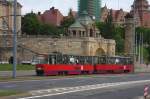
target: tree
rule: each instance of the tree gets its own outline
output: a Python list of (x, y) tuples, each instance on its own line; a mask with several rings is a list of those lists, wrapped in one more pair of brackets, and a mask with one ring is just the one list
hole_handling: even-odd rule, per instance
[(72, 9), (70, 9), (70, 10), (67, 17), (65, 17), (63, 21), (61, 23), (61, 28), (64, 32), (64, 35), (67, 31), (67, 30), (71, 24), (72, 25), (75, 21), (75, 19), (72, 12)]
[(123, 54), (124, 52), (124, 32), (125, 34), (124, 28), (120, 27), (115, 27), (113, 23), (112, 13), (112, 9), (107, 17), (106, 21), (104, 22), (97, 22), (96, 24), (98, 28), (101, 32), (101, 34), (104, 38), (109, 39), (114, 39), (116, 42), (116, 53), (119, 54)]
[(27, 14), (23, 17), (22, 18), (22, 30), (23, 34), (34, 35), (38, 35), (40, 31), (39, 28), (40, 30), (40, 24), (37, 18), (35, 13), (32, 12)]
[[(140, 34), (142, 34), (143, 35), (143, 39), (144, 43), (143, 41), (144, 45), (143, 43), (144, 46), (143, 50), (144, 48), (144, 59), (147, 61), (145, 62), (150, 61), (150, 28), (138, 27), (136, 29), (137, 37), (137, 41), (141, 41), (140, 40)], [(137, 42), (139, 43), (141, 42)]]
[(112, 9), (107, 17), (106, 21), (105, 22), (105, 26), (104, 31), (105, 29), (105, 35), (107, 39), (111, 39), (114, 38), (115, 28), (113, 22), (112, 13)]
[(119, 54), (124, 54), (124, 41), (125, 43), (124, 32), (125, 34), (124, 28), (120, 27), (115, 27), (115, 30), (114, 34), (115, 32), (114, 38), (116, 42), (116, 53)]
[(61, 29), (53, 25), (47, 24), (46, 24), (39, 22), (38, 18), (37, 20), (37, 15), (34, 13), (32, 12), (27, 14), (23, 17), (22, 18), (22, 31), (24, 34), (31, 35), (47, 35), (56, 36), (60, 36), (61, 32)]
[(98, 28), (101, 32), (101, 34), (104, 38), (109, 39), (113, 39), (115, 34), (115, 25), (114, 27), (112, 20), (113, 22), (112, 15), (112, 11), (110, 11), (109, 15), (108, 15), (106, 20), (104, 21), (106, 22), (97, 22), (96, 24)]

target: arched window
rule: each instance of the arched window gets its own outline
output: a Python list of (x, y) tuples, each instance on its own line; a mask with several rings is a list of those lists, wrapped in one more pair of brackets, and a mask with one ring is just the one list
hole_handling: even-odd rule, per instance
[(84, 32), (83, 30), (82, 35), (85, 36), (85, 31)]
[(93, 31), (94, 30), (90, 29), (90, 37), (93, 37)]
[(79, 32), (79, 36), (81, 37), (82, 36), (82, 32), (80, 30)]
[(71, 31), (73, 32), (73, 36), (76, 36), (76, 31), (75, 30)]

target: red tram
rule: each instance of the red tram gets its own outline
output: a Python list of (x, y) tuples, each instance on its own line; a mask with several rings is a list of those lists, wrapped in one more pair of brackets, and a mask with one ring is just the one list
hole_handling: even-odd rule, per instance
[(41, 57), (40, 55), (39, 64), (36, 65), (36, 74), (39, 75), (46, 75), (44, 76), (53, 75), (63, 75), (84, 74), (102, 73), (128, 73), (133, 72), (133, 63), (132, 58), (128, 57), (123, 57), (119, 56), (115, 57), (101, 56), (77, 56), (73, 55), (55, 54), (49, 54), (51, 55)]

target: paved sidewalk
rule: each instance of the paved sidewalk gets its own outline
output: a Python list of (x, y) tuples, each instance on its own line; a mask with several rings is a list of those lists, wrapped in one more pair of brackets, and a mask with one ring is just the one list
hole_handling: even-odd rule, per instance
[(148, 65), (142, 64), (136, 64), (135, 68), (135, 72), (138, 73), (142, 73), (140, 72), (146, 73), (150, 73), (150, 65), (146, 66)]

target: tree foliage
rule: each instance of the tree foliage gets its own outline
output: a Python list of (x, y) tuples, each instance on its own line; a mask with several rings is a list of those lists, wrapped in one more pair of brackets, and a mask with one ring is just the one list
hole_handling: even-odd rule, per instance
[(27, 14), (23, 17), (22, 18), (22, 32), (27, 35), (48, 35), (55, 36), (59, 36), (62, 32), (60, 28), (53, 25), (47, 24), (46, 24), (39, 22), (38, 18), (37, 20), (37, 15), (34, 13), (32, 12)]
[(39, 29), (40, 25), (39, 21), (38, 21), (35, 13), (32, 12), (27, 14), (23, 17), (22, 18), (22, 31), (24, 34), (33, 35), (37, 35), (39, 33)]
[(75, 19), (72, 12), (72, 9), (70, 9), (70, 10), (67, 17), (66, 16), (62, 22), (61, 21), (61, 26), (65, 28), (67, 28), (76, 21), (75, 20)]
[(141, 42), (140, 37), (143, 36), (143, 41), (144, 45), (143, 43), (144, 47), (144, 59), (145, 57), (146, 61), (150, 61), (150, 28), (138, 27), (136, 28), (137, 40), (138, 44), (140, 44), (140, 40)]
[(105, 22), (97, 22), (96, 24), (98, 28), (101, 32), (101, 34), (104, 38), (109, 39), (114, 39), (116, 42), (116, 53), (119, 54), (123, 54), (124, 50), (124, 28), (120, 27), (115, 27), (113, 23), (112, 15), (112, 11), (110, 11), (109, 16), (108, 14), (107, 18)]
[(109, 15), (108, 15), (106, 20), (103, 24), (103, 22), (97, 22), (97, 26), (101, 32), (101, 34), (104, 38), (109, 39), (113, 39), (115, 34), (115, 28), (113, 23), (112, 22), (112, 11), (110, 11)]
[(146, 43), (150, 45), (150, 28), (138, 27), (136, 29), (137, 38), (139, 39), (137, 39), (139, 42), (140, 38), (141, 33), (143, 36), (144, 43)]

